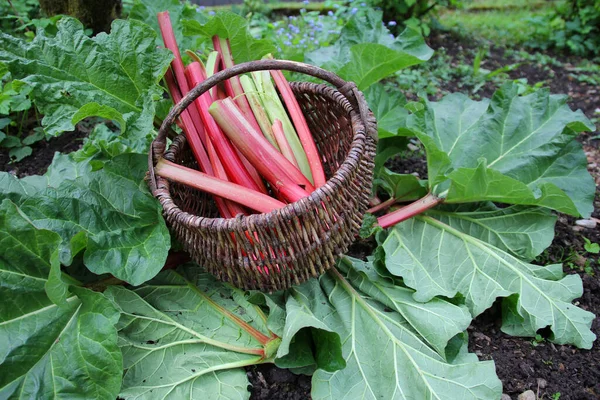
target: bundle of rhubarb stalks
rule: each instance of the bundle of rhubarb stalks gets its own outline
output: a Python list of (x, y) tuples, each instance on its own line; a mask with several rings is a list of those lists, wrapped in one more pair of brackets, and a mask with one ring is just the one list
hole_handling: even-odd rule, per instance
[[(165, 178), (212, 194), (221, 218), (232, 218), (239, 214), (267, 213), (308, 196), (313, 190), (327, 183), (318, 151), (304, 116), (288, 82), (280, 70), (254, 72), (247, 75), (233, 77), (205, 92), (182, 112), (177, 123), (184, 133), (200, 170), (194, 170), (160, 158), (154, 172)], [(165, 47), (173, 52), (175, 58), (165, 76), (166, 84), (174, 102), (178, 103), (190, 90), (214, 74), (234, 65), (229, 40), (216, 36), (212, 37), (214, 50), (207, 55), (205, 64), (195, 52), (186, 51), (193, 62), (184, 65), (175, 37), (168, 12), (160, 12), (157, 17)], [(281, 93), (282, 102), (277, 92)]]

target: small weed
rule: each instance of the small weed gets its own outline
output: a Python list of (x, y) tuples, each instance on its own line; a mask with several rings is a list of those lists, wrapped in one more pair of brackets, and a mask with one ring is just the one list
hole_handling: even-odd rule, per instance
[(536, 334), (534, 338), (531, 341), (532, 346), (535, 347), (536, 347), (543, 343), (545, 340), (542, 335), (538, 334)]
[(585, 245), (584, 243), (584, 248), (586, 251), (586, 252), (594, 254), (599, 254), (600, 252), (600, 245), (597, 243), (592, 243), (589, 239), (584, 237)]
[(551, 398), (553, 400), (559, 400), (561, 396), (561, 393), (559, 392), (557, 392), (553, 394), (552, 393)]

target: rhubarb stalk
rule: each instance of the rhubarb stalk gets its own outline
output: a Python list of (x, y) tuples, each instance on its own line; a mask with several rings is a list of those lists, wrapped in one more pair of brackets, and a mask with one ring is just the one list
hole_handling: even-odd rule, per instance
[[(228, 176), (231, 181), (251, 189), (264, 193), (266, 193), (266, 189), (264, 185), (260, 186), (254, 180), (244, 166), (240, 158), (213, 118), (208, 111), (212, 101), (210, 97), (210, 93), (206, 92), (194, 101), (198, 108), (208, 136), (215, 148), (217, 154), (222, 162)], [(203, 81), (202, 71), (200, 65), (194, 62), (189, 65), (186, 70), (191, 80), (195, 84)]]
[(283, 126), (281, 121), (276, 118), (272, 126), (272, 130), (273, 132), (282, 154), (293, 164), (297, 167), (298, 166), (296, 160), (293, 155), (292, 149), (287, 141), (283, 130)]
[(422, 198), (414, 202), (391, 213), (385, 215), (378, 218), (378, 225), (385, 229), (408, 219), (436, 206), (444, 201), (444, 197), (439, 197), (431, 193), (430, 193)]
[[(225, 86), (226, 94), (231, 97), (234, 98), (236, 103), (250, 123), (251, 123), (256, 130), (260, 131), (260, 127), (244, 94), (244, 92), (239, 76), (234, 76), (224, 82)], [(214, 49), (221, 54), (222, 63), (225, 68), (230, 68), (235, 65), (229, 42), (229, 41), (216, 35), (212, 37)]]
[(294, 182), (286, 172), (286, 164), (292, 167), (288, 160), (271, 145), (247, 120), (232, 99), (228, 98), (213, 103), (209, 110), (211, 114), (223, 129), (229, 138), (267, 180), (277, 192), (281, 193), (288, 201), (294, 202), (309, 195), (309, 193)]
[(282, 71), (278, 70), (270, 70), (271, 74), (289, 112), (293, 122), (308, 161), (314, 184), (317, 188), (323, 186), (326, 182), (325, 176), (318, 150), (298, 102), (288, 82), (284, 76)]
[(278, 143), (272, 129), (272, 127), (264, 107), (252, 79), (245, 75), (240, 77), (240, 81), (244, 90), (245, 94), (262, 132), (265, 137), (276, 149), (280, 150)]
[(279, 119), (282, 123), (286, 138), (292, 150), (298, 166), (300, 170), (309, 181), (313, 182), (313, 178), (306, 154), (292, 124), (272, 82), (268, 71), (258, 71), (251, 74), (262, 102), (271, 122), (274, 123), (275, 119)]
[(248, 188), (216, 178), (198, 171), (179, 165), (164, 159), (160, 159), (155, 168), (155, 173), (164, 178), (190, 186), (217, 196), (222, 197), (262, 213), (267, 213), (285, 206), (285, 204), (269, 196)]
[[(204, 134), (203, 126), (200, 120), (194, 122), (187, 110), (184, 110), (180, 116), (181, 122), (181, 127), (185, 134), (189, 145), (198, 163), (200, 169), (209, 175), (223, 178), (224, 170), (220, 162), (213, 162), (214, 157), (214, 148), (208, 140), (208, 155), (198, 136), (197, 129), (202, 129)], [(227, 201), (219, 197), (214, 197), (215, 202), (220, 215), (224, 218), (230, 218), (245, 210), (235, 203)], [(177, 87), (172, 71), (169, 69), (165, 75), (165, 79), (174, 103), (181, 101), (182, 96)]]

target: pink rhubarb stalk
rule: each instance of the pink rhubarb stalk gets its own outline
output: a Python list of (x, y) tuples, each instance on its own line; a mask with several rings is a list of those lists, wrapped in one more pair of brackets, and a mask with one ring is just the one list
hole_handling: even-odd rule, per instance
[(436, 195), (430, 193), (420, 199), (391, 213), (385, 215), (378, 218), (378, 224), (383, 228), (387, 228), (397, 224), (423, 212), (436, 206), (444, 201), (444, 198), (437, 197)]
[[(242, 111), (245, 116), (256, 130), (260, 132), (260, 127), (255, 117), (248, 101), (244, 95), (244, 91), (238, 75), (225, 81), (225, 89), (227, 95), (235, 99), (235, 102)], [(220, 53), (224, 69), (233, 67), (235, 65), (228, 38), (227, 40), (216, 35), (212, 37), (214, 49)]]
[(164, 159), (160, 159), (155, 168), (155, 172), (160, 176), (173, 181), (187, 185), (214, 195), (222, 197), (245, 206), (258, 212), (267, 213), (285, 206), (285, 204), (269, 196), (248, 188), (216, 178), (198, 171), (176, 164)]
[[(301, 188), (286, 172), (287, 165), (293, 167), (286, 158), (274, 148), (245, 118), (241, 111), (232, 100), (228, 98), (214, 102), (209, 111), (235, 145), (259, 171), (272, 186), (275, 191), (279, 192), (289, 201), (294, 202), (309, 195), (307, 191)], [(311, 185), (304, 176), (305, 184)]]
[(280, 92), (293, 122), (297, 133), (308, 160), (314, 184), (317, 188), (325, 184), (326, 180), (319, 153), (304, 116), (296, 99), (288, 82), (280, 70), (271, 70), (270, 73), (274, 80), (276, 85)]
[[(185, 76), (185, 69), (175, 37), (168, 10), (157, 14), (158, 22), (165, 47), (173, 53), (174, 58), (171, 64), (175, 77), (175, 80), (181, 92), (182, 96), (184, 96), (188, 93), (190, 89)], [(199, 112), (194, 104), (193, 104), (188, 107), (188, 111), (194, 121), (201, 121)], [(201, 134), (200, 138), (203, 144), (205, 144), (205, 134), (198, 132)]]
[[(213, 162), (214, 157), (214, 149), (209, 140), (208, 144), (208, 155), (195, 129), (202, 129), (204, 134), (204, 129), (200, 120), (194, 122), (187, 110), (184, 110), (180, 117), (182, 122), (180, 126), (186, 136), (189, 145), (198, 163), (200, 169), (209, 175), (222, 178), (225, 173), (222, 166), (218, 163)], [(230, 218), (245, 210), (233, 202), (226, 201), (219, 197), (215, 197), (214, 199), (220, 214), (224, 218)], [(182, 96), (177, 87), (172, 71), (169, 69), (165, 75), (165, 79), (174, 103), (181, 101)]]
[(275, 120), (272, 126), (272, 131), (278, 144), (282, 154), (295, 166), (298, 167), (298, 165), (293, 153), (292, 149), (287, 140), (284, 132), (282, 123), (279, 119), (275, 119)]
[[(212, 101), (210, 97), (210, 93), (206, 92), (194, 101), (200, 111), (200, 115), (204, 124), (208, 137), (214, 146), (217, 154), (223, 164), (228, 177), (231, 181), (259, 192), (266, 193), (266, 189), (264, 185), (260, 186), (257, 184), (244, 166), (240, 158), (229, 141), (208, 111)], [(199, 64), (194, 62), (189, 65), (186, 70), (192, 82), (201, 82), (203, 79), (201, 68)]]

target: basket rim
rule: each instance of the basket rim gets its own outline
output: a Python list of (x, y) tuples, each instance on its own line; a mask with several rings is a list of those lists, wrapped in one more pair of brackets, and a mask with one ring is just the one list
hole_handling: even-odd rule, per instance
[[(319, 94), (328, 97), (335, 102), (339, 102), (342, 108), (348, 110), (353, 136), (349, 149), (343, 161), (332, 176), (327, 180), (325, 184), (314, 191), (308, 196), (268, 213), (256, 213), (249, 215), (239, 214), (233, 218), (211, 217), (192, 214), (181, 209), (175, 202), (171, 193), (170, 181), (160, 176), (156, 175), (157, 187), (152, 193), (160, 202), (164, 210), (181, 222), (189, 226), (209, 229), (233, 231), (236, 225), (244, 221), (254, 226), (269, 225), (269, 220), (277, 216), (287, 221), (305, 213), (310, 207), (305, 206), (320, 204), (324, 198), (337, 190), (340, 185), (347, 184), (346, 179), (341, 171), (345, 165), (350, 170), (358, 168), (358, 161), (353, 162), (351, 156), (353, 152), (363, 153), (366, 149), (364, 144), (366, 140), (370, 136), (358, 110), (353, 107), (345, 96), (338, 90), (326, 84), (309, 82), (289, 82), (294, 87), (305, 87), (324, 90)], [(179, 134), (165, 151), (165, 155), (169, 154), (175, 141), (185, 141), (185, 135)]]

